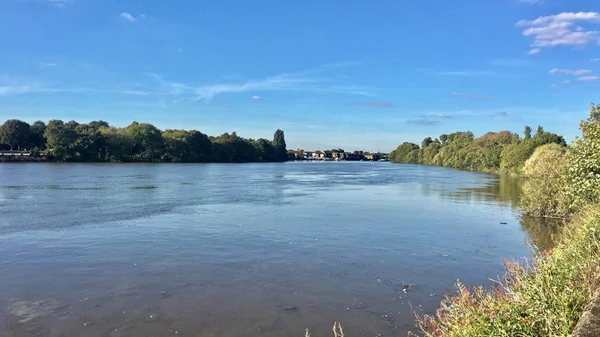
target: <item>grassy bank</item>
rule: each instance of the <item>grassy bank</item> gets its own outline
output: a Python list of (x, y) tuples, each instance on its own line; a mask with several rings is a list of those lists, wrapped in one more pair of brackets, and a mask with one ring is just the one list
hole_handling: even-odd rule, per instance
[(516, 336), (568, 336), (574, 328), (597, 286), (597, 279), (600, 268), (600, 207), (590, 206), (581, 211), (564, 231), (563, 238), (555, 249), (548, 251), (539, 251), (534, 248), (533, 260), (520, 263), (506, 262), (506, 273), (502, 279), (498, 280), (493, 291), (486, 291), (481, 287), (469, 288), (459, 283), (457, 284), (458, 294), (446, 297), (435, 315), (418, 317), (418, 325), (424, 334), (431, 337)]

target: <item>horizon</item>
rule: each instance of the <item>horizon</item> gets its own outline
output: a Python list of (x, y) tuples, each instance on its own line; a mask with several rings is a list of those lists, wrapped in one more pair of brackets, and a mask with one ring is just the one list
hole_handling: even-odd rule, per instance
[(276, 128), (285, 131), (288, 148), (311, 150), (337, 148), (389, 152), (405, 141), (419, 144), (423, 138), (470, 129), (476, 136), (506, 130), (522, 134), (524, 126), (542, 125), (544, 129), (564, 136), (569, 142), (579, 135), (578, 122), (586, 117), (600, 81), (600, 34), (596, 31), (600, 21), (600, 3), (584, 0), (563, 4), (553, 0), (504, 0), (493, 3), (465, 0), (459, 5), (439, 1), (432, 3), (366, 3), (356, 0), (337, 5), (311, 0), (300, 4), (269, 2), (262, 5), (225, 1), (210, 5), (187, 1), (174, 5), (157, 0), (122, 2), (111, 0), (96, 4), (88, 0), (0, 0), (0, 35), (5, 53), (0, 54), (0, 120), (19, 119), (29, 122), (54, 119), (83, 121), (104, 120), (115, 126), (124, 127), (134, 121), (151, 123), (161, 129), (195, 129), (213, 137), (233, 130), (244, 138), (270, 138)]

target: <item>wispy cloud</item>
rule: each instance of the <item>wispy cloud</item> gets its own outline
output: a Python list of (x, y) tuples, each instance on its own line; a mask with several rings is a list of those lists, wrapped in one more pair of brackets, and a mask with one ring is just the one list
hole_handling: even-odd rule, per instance
[(426, 125), (435, 125), (440, 124), (440, 122), (436, 120), (422, 119), (410, 119), (406, 121), (407, 124)]
[(551, 75), (561, 74), (579, 76), (590, 74), (592, 73), (592, 70), (586, 69), (573, 70), (565, 69), (554, 68), (549, 71), (550, 76)]
[(72, 0), (39, 0), (43, 3), (54, 6), (55, 7), (63, 7), (72, 2)]
[(533, 40), (529, 54), (537, 54), (544, 48), (559, 46), (582, 46), (587, 45), (591, 42), (599, 43), (600, 35), (599, 31), (589, 30), (575, 24), (580, 22), (587, 23), (600, 23), (600, 13), (596, 12), (564, 12), (556, 15), (541, 16), (534, 20), (522, 20), (517, 23), (517, 26), (524, 27), (523, 35), (527, 37), (532, 37)]
[(334, 68), (349, 66), (355, 64), (346, 62), (324, 65), (312, 69), (291, 73), (284, 73), (259, 79), (254, 79), (236, 83), (222, 83), (203, 85), (197, 85), (166, 80), (161, 76), (157, 74), (147, 74), (160, 84), (161, 90), (172, 96), (190, 96), (192, 100), (210, 100), (218, 95), (229, 94), (255, 92), (284, 91), (302, 91), (315, 93), (319, 94), (330, 93), (361, 96), (373, 96), (370, 88), (352, 85), (338, 84), (329, 76), (325, 79), (315, 76), (328, 71)]
[(33, 88), (27, 85), (23, 85), (19, 86), (20, 85), (12, 86), (4, 86), (0, 85), (0, 96), (7, 96), (23, 94), (29, 92)]
[(596, 62), (600, 61), (600, 58), (593, 58), (589, 61)]
[(519, 0), (520, 3), (525, 4), (540, 4), (544, 1), (540, 0)]
[(56, 67), (57, 65), (57, 63), (39, 62), (40, 66), (47, 67)]
[(468, 93), (461, 93), (453, 92), (452, 95), (456, 97), (463, 98), (470, 98), (487, 99), (491, 99), (492, 97), (488, 95), (476, 95)]
[(359, 106), (368, 107), (390, 108), (391, 108), (395, 106), (392, 102), (384, 101), (357, 101), (355, 102), (350, 102), (349, 105)]
[(135, 22), (137, 19), (131, 14), (127, 12), (122, 12), (124, 13), (120, 13), (120, 17), (130, 22)]
[(440, 71), (432, 69), (425, 69), (421, 68), (416, 71), (432, 75), (447, 76), (478, 76), (491, 75), (495, 72), (488, 70), (460, 70), (444, 71)]
[(498, 117), (504, 117), (508, 115), (508, 112), (504, 111), (495, 111), (497, 112), (493, 112), (489, 115), (493, 116)]
[(260, 96), (255, 96), (257, 95), (253, 96), (250, 98), (253, 100), (260, 100), (263, 98)]
[(441, 119), (452, 119), (453, 117), (454, 116), (447, 114), (443, 113), (440, 113), (436, 114), (427, 114), (419, 115), (418, 117), (422, 119), (438, 118)]
[(497, 59), (489, 61), (489, 62), (492, 66), (503, 67), (524, 67), (532, 65), (534, 63), (529, 59)]
[(590, 82), (594, 82), (600, 80), (600, 77), (596, 76), (585, 76), (577, 78), (578, 81)]

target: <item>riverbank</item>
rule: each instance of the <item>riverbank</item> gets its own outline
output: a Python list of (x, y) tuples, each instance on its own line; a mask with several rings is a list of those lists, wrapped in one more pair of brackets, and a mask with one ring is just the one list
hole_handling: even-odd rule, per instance
[[(507, 145), (501, 152), (501, 167), (511, 166), (527, 176), (521, 207), (526, 214), (542, 217), (564, 218), (564, 225), (557, 244), (553, 249), (541, 250), (536, 242), (530, 242), (534, 255), (532, 260), (508, 261), (506, 265), (506, 273), (494, 283), (494, 290), (488, 291), (481, 287), (468, 287), (458, 281), (456, 285), (457, 293), (445, 297), (435, 315), (417, 315), (418, 326), (426, 337), (505, 336), (570, 336), (576, 328), (580, 336), (599, 336), (600, 305), (594, 300), (600, 283), (600, 169), (600, 106), (592, 105), (589, 118), (581, 122), (582, 137), (577, 139), (567, 147), (552, 142), (536, 147), (526, 156), (513, 156), (512, 145)], [(518, 140), (510, 144), (522, 146), (528, 142)], [(464, 148), (474, 149), (475, 143)]]
[(546, 251), (538, 251), (535, 247), (533, 261), (507, 262), (505, 275), (495, 283), (494, 291), (484, 291), (482, 287), (469, 287), (457, 282), (458, 294), (446, 297), (434, 316), (426, 315), (418, 317), (418, 326), (428, 337), (499, 336), (567, 336), (571, 334), (597, 289), (600, 260), (600, 210), (596, 207), (589, 207), (584, 210), (566, 227), (562, 239), (555, 249)]

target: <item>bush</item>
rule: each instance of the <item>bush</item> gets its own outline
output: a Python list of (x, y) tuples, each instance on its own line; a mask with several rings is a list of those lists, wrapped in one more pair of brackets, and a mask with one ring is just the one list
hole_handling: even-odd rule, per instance
[(572, 201), (571, 205), (571, 210), (576, 210), (588, 203), (594, 203), (600, 200), (600, 105), (595, 105), (593, 103), (588, 120), (582, 122), (580, 128), (584, 137), (578, 139), (572, 144), (568, 159), (569, 163), (568, 178), (568, 193)]
[(549, 144), (537, 148), (533, 155), (526, 161), (524, 166), (523, 171), (527, 178), (524, 188), (522, 200), (522, 209), (528, 215), (538, 217), (565, 217), (568, 213), (568, 208), (570, 203), (565, 192), (567, 175), (566, 148), (556, 144)]

